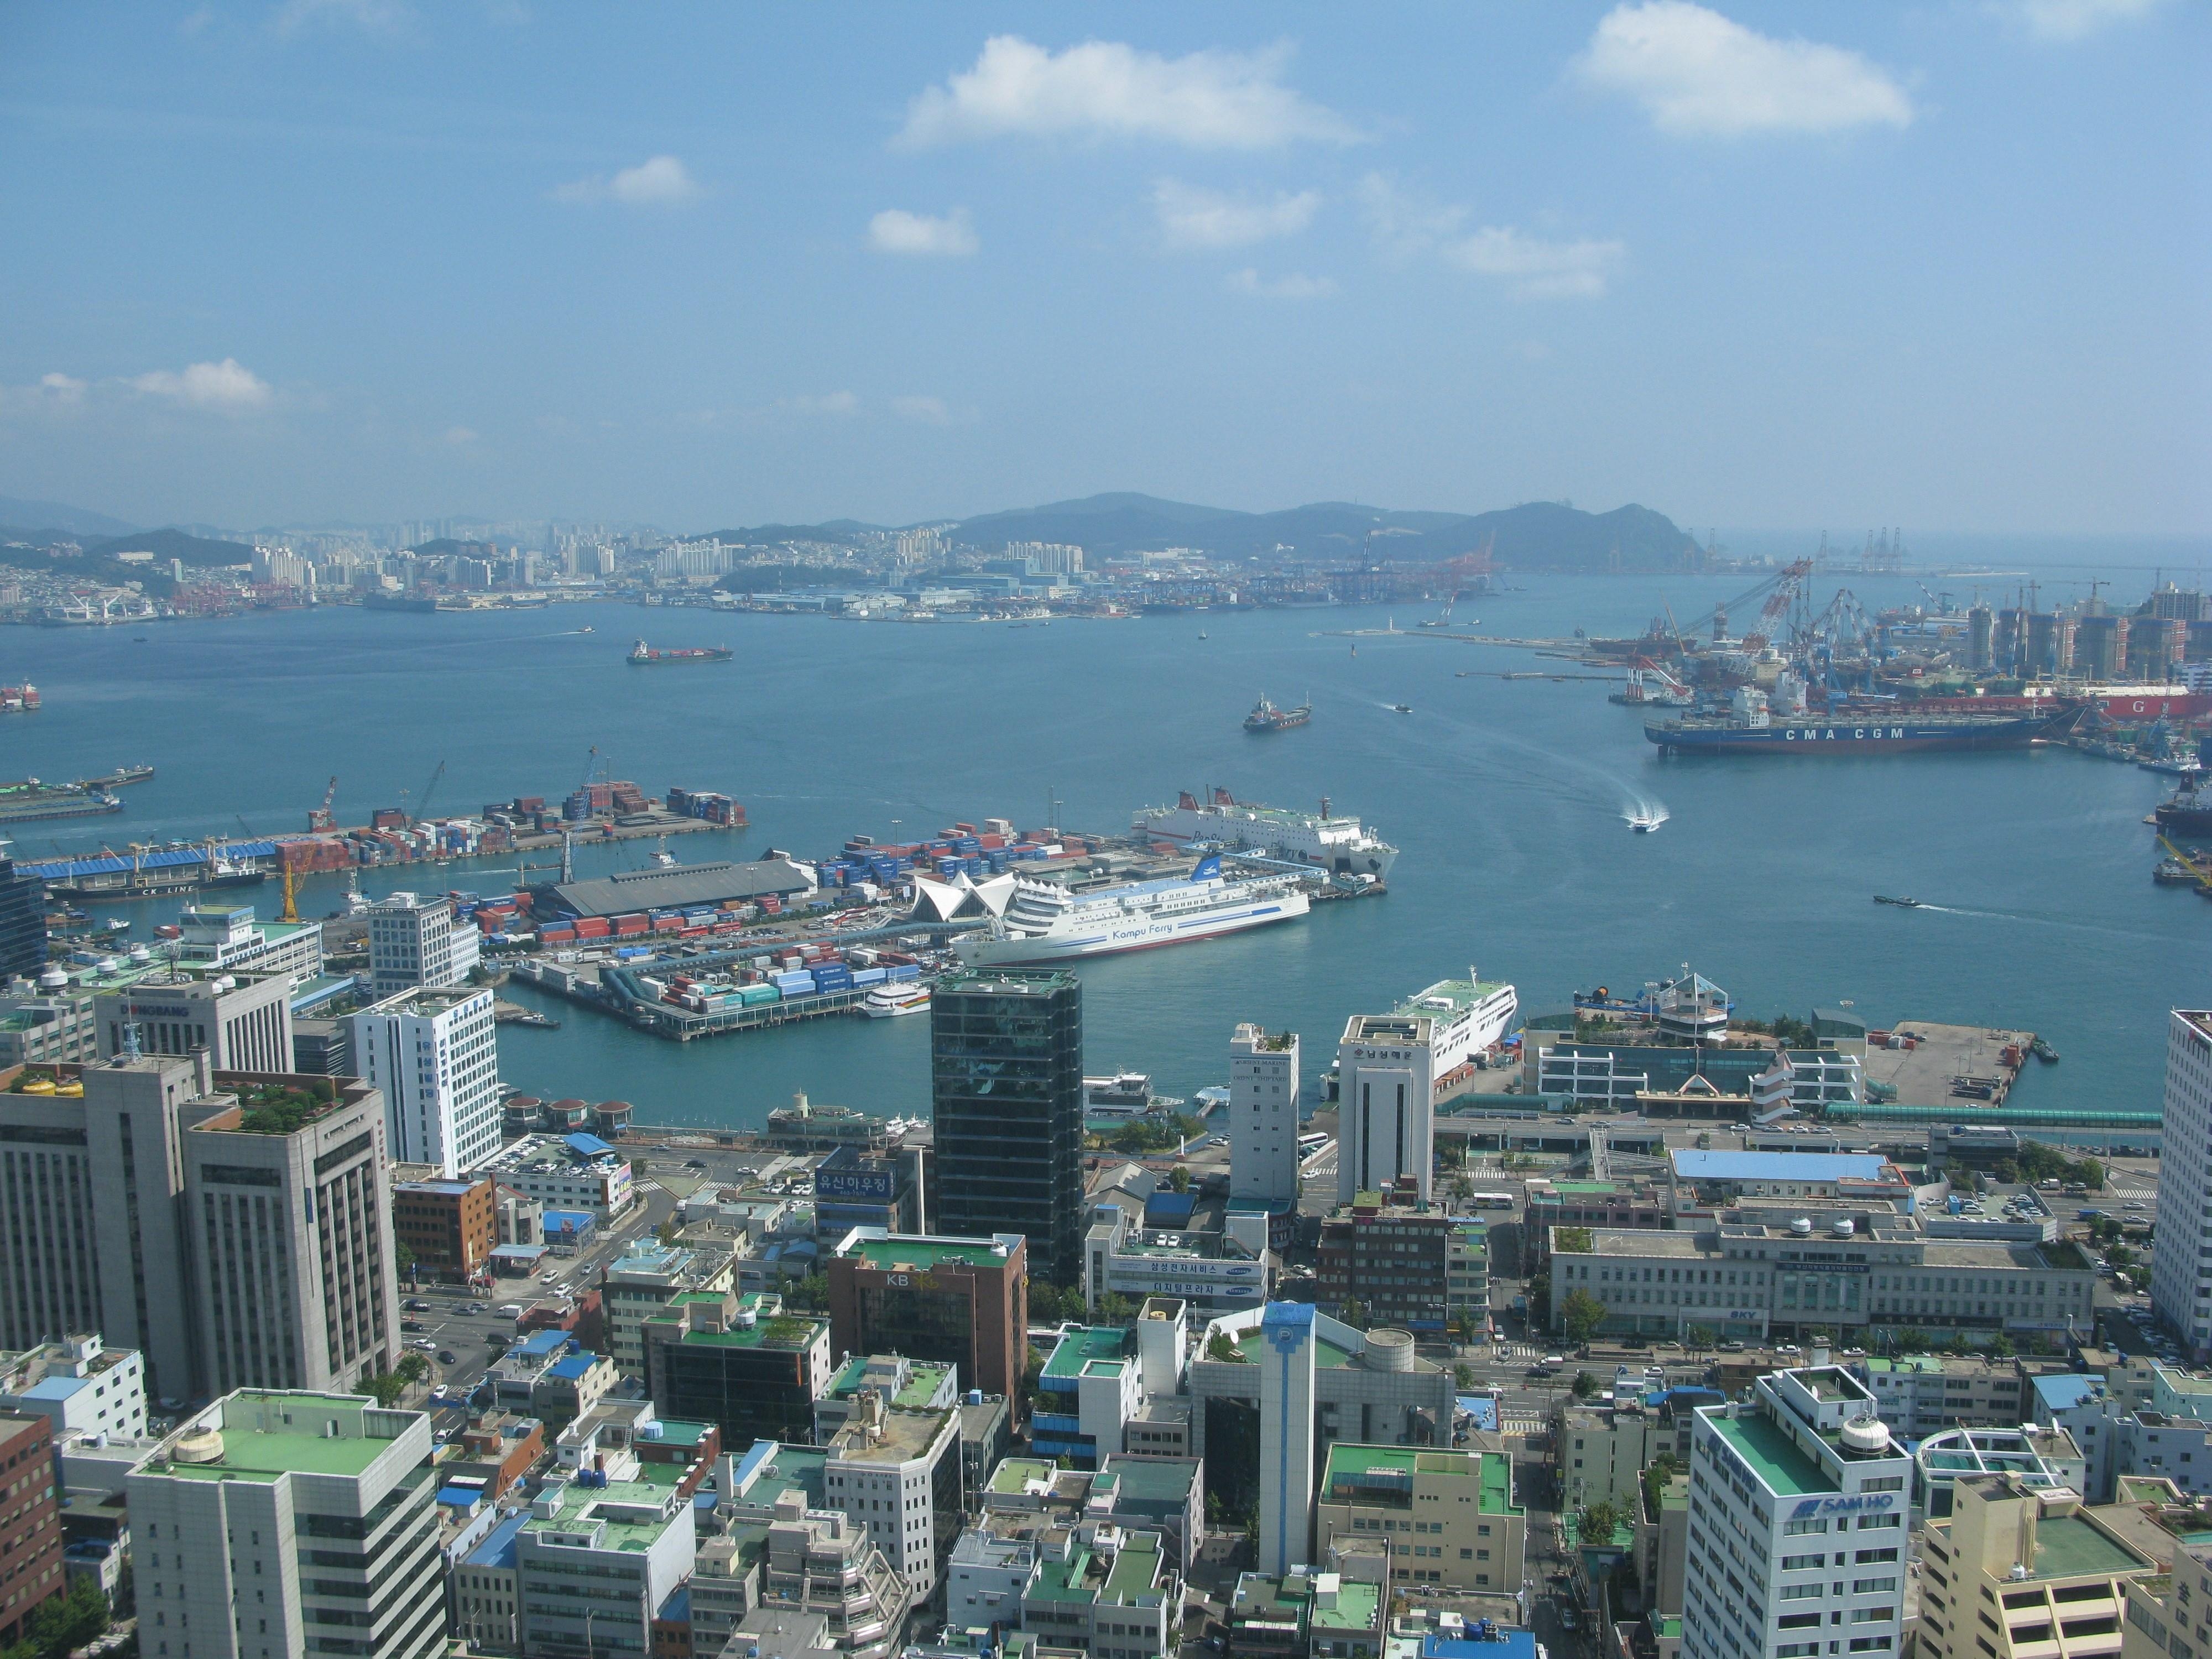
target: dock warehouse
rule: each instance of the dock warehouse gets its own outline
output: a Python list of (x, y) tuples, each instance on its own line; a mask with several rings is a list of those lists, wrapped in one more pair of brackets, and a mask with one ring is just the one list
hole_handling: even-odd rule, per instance
[(817, 884), (812, 873), (787, 860), (775, 859), (750, 862), (725, 861), (621, 872), (605, 877), (532, 887), (532, 914), (541, 919), (611, 917), (634, 913), (726, 907), (769, 896), (782, 898), (811, 891)]

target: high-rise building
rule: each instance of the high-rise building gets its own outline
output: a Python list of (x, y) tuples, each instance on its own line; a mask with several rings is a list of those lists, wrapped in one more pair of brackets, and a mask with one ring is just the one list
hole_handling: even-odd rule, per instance
[(58, 1332), (96, 1331), (113, 1346), (139, 1350), (155, 1397), (180, 1400), (214, 1390), (213, 1378), (296, 1377), (323, 1388), (390, 1367), (398, 1343), (389, 1197), (382, 1173), (382, 1097), (351, 1079), (214, 1072), (204, 1049), (191, 1057), (120, 1058), (98, 1066), (0, 1073), (0, 1345), (27, 1350)]
[(368, 1397), (307, 1391), (240, 1390), (216, 1401), (127, 1480), (142, 1654), (148, 1659), (294, 1659), (343, 1650), (390, 1659), (423, 1659), (443, 1651), (447, 1621), (429, 1417), (417, 1412), (380, 1409)]
[(1304, 1303), (1269, 1303), (1261, 1316), (1258, 1361), (1261, 1376), (1259, 1571), (1278, 1578), (1310, 1558), (1315, 1480), (1316, 1334), (1314, 1306)]
[(392, 1190), (395, 1237), (412, 1253), (416, 1274), (458, 1282), (468, 1281), (483, 1270), (499, 1241), (495, 1181), (488, 1176), (453, 1181), (394, 1179)]
[(1322, 1223), (1318, 1255), (1317, 1285), (1320, 1304), (1334, 1310), (1354, 1303), (1363, 1310), (1357, 1322), (1424, 1332), (1441, 1332), (1452, 1315), (1447, 1275), (1447, 1254), (1455, 1224), (1453, 1218), (1429, 1205), (1396, 1205), (1370, 1194), (1340, 1208)]
[(179, 979), (169, 984), (144, 980), (124, 991), (100, 994), (93, 1000), (100, 1059), (110, 1059), (132, 1046), (127, 1027), (137, 1026), (137, 1047), (143, 1053), (185, 1056), (199, 1048), (209, 1049), (216, 1070), (274, 1073), (294, 1071), (290, 975), (223, 975), (207, 979)]
[(390, 994), (347, 1018), (349, 1060), (356, 1074), (384, 1092), (390, 1156), (396, 1161), (434, 1165), (447, 1180), (476, 1169), (501, 1149), (501, 1115), (493, 992), (487, 988), (423, 986)]
[(1389, 1014), (1351, 1016), (1339, 1046), (1339, 1202), (1347, 1204), (1389, 1182), (1410, 1178), (1420, 1200), (1429, 1200), (1433, 1158), (1433, 1107), (1438, 1088), (1505, 1035), (1518, 1006), (1510, 984), (1480, 981), (1471, 969), (1468, 979), (1439, 981), (1400, 1003)]
[(1081, 986), (1075, 975), (1064, 970), (1004, 970), (964, 973), (938, 983), (931, 1010), (936, 1197), (930, 1207), (933, 1224), (945, 1234), (988, 1237), (1000, 1231), (1018, 1231), (1027, 1238), (1030, 1271), (1056, 1284), (1079, 1281), (1085, 1205), (1081, 1164), (1083, 1116)]
[(1027, 1356), (1027, 1243), (1019, 1233), (1003, 1232), (978, 1237), (895, 1235), (876, 1228), (859, 1228), (835, 1247), (825, 1262), (832, 1349), (838, 1353), (895, 1353), (957, 1367), (961, 1387), (1012, 1399), (1018, 1394)]
[(52, 1424), (45, 1415), (0, 1411), (0, 1646), (12, 1646), (25, 1636), (27, 1620), (46, 1602), (65, 1594), (64, 1543), (52, 1455)]
[(399, 1317), (381, 1098), (374, 1089), (350, 1079), (218, 1073), (217, 1086), (231, 1098), (188, 1127), (180, 1139), (184, 1230), (192, 1261), (198, 1352), (204, 1391), (225, 1393), (244, 1388), (349, 1392), (368, 1376), (388, 1371), (398, 1358)]
[(5, 856), (9, 843), (0, 840), (0, 982), (20, 976), (35, 976), (46, 964), (47, 956), (44, 884), (36, 877), (17, 872), (12, 858)]
[(1759, 1377), (1751, 1401), (1698, 1408), (1693, 1430), (1681, 1652), (1685, 1659), (1801, 1659), (1894, 1655), (1900, 1644), (1912, 1462), (1878, 1418), (1873, 1395), (1844, 1368), (1818, 1364)]
[(2199, 1359), (2212, 1349), (2212, 1261), (2200, 1249), (2200, 1241), (2212, 1229), (2212, 1012), (2173, 1010), (2170, 1012), (2163, 1116), (2163, 1154), (2154, 1219), (2150, 1297), (2155, 1311)]
[(2100, 1659), (2122, 1652), (2122, 1626), (2130, 1623), (2130, 1586), (2161, 1579), (2179, 1563), (2170, 1539), (2158, 1560), (2130, 1540), (2142, 1536), (2142, 1505), (2087, 1506), (2077, 1490), (2029, 1487), (2014, 1473), (1961, 1475), (1953, 1483), (1950, 1517), (1929, 1521), (1923, 1536), (1919, 1647), (1936, 1659), (2026, 1659), (2063, 1640), (2064, 1652)]
[(894, 1406), (878, 1388), (860, 1390), (847, 1421), (830, 1439), (823, 1472), (825, 1506), (842, 1509), (864, 1528), (911, 1589), (918, 1603), (931, 1599), (945, 1573), (964, 1511), (959, 1413), (948, 1407), (916, 1409)]
[(455, 921), (452, 901), (441, 896), (396, 892), (368, 907), (373, 994), (382, 1000), (412, 987), (446, 987), (464, 984), (478, 961), (480, 933), (472, 924)]
[(1299, 1038), (1295, 1032), (1270, 1033), (1256, 1024), (1239, 1024), (1231, 1042), (1231, 1199), (1263, 1204), (1272, 1209), (1295, 1205), (1299, 1191)]
[(759, 1439), (801, 1443), (811, 1437), (816, 1404), (831, 1379), (830, 1322), (817, 1316), (784, 1313), (778, 1297), (725, 1291), (685, 1291), (643, 1322), (647, 1394), (668, 1417), (714, 1423), (727, 1446), (748, 1447)]

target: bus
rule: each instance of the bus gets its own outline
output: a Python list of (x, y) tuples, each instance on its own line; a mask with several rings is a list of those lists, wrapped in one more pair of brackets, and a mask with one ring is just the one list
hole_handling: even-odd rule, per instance
[(1329, 1144), (1332, 1137), (1323, 1133), (1314, 1133), (1299, 1136), (1297, 1144), (1297, 1152), (1301, 1159), (1310, 1158)]
[(1474, 1207), (1480, 1209), (1502, 1209), (1510, 1210), (1515, 1207), (1515, 1200), (1510, 1194), (1501, 1192), (1475, 1192), (1469, 1194), (1467, 1201)]

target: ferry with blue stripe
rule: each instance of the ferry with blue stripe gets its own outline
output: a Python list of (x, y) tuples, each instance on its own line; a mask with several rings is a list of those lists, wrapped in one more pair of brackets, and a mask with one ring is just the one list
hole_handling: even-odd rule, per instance
[(1294, 872), (1249, 877), (1225, 875), (1218, 856), (1203, 860), (1188, 877), (1149, 880), (1073, 891), (1055, 884), (1018, 878), (1013, 896), (989, 928), (959, 936), (953, 946), (963, 961), (974, 966), (1051, 965), (1085, 957), (1153, 948), (1214, 937), (1301, 917), (1310, 910), (1310, 900)]

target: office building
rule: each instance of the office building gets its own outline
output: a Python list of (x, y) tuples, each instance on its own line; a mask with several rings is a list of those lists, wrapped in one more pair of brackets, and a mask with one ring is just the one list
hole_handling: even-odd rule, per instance
[(1875, 1415), (1873, 1395), (1840, 1367), (1816, 1365), (1760, 1376), (1749, 1402), (1698, 1407), (1694, 1417), (1681, 1650), (1685, 1659), (1826, 1659), (1832, 1644), (1837, 1656), (1897, 1654), (1901, 1633), (1911, 1462)]
[(422, 1413), (380, 1409), (366, 1397), (305, 1391), (241, 1390), (216, 1401), (127, 1480), (139, 1623), (139, 1653), (150, 1659), (307, 1659), (341, 1638), (378, 1659), (427, 1659), (443, 1651), (447, 1612), (439, 1553), (430, 1419)]
[(1337, 1443), (1329, 1446), (1316, 1498), (1316, 1543), (1323, 1553), (1337, 1547), (1380, 1544), (1387, 1554), (1392, 1589), (1423, 1588), (1472, 1595), (1515, 1594), (1522, 1586), (1525, 1552), (1525, 1515), (1513, 1501), (1510, 1459), (1504, 1453)]
[(2152, 1304), (2160, 1321), (2173, 1330), (2191, 1356), (2201, 1360), (2212, 1352), (2212, 1260), (2200, 1249), (2200, 1240), (2212, 1226), (2212, 1012), (2174, 1010), (2169, 1012), (2163, 1114), (2164, 1150), (2154, 1220), (2151, 1284)]
[[(2101, 1514), (2072, 1490), (2032, 1490), (2008, 1474), (1965, 1477), (1956, 1483), (1953, 1511), (1948, 1520), (1930, 1520), (1923, 1535), (1920, 1644), (1943, 1659), (2019, 1659), (2020, 1656), (2061, 1651), (2070, 1659), (2110, 1659), (2122, 1651), (2122, 1624), (2131, 1584), (2162, 1576), (2162, 1565), (2131, 1545), (2122, 1528), (2140, 1519), (2130, 1504)], [(2106, 1518), (2114, 1513), (2126, 1517), (2118, 1528)]]
[[(1376, 1659), (1395, 1647), (1386, 1639), (1391, 1597), (1385, 1582), (1385, 1557), (1364, 1547), (1332, 1551), (1325, 1563), (1299, 1565), (1286, 1576), (1240, 1573), (1227, 1609), (1226, 1650), (1232, 1659)], [(1501, 1630), (1478, 1650), (1439, 1633), (1408, 1639), (1406, 1649), (1423, 1659), (1538, 1659), (1541, 1652), (1528, 1632)]]
[(1019, 1232), (1001, 1232), (973, 1237), (895, 1235), (860, 1227), (839, 1243), (825, 1261), (832, 1349), (839, 1354), (896, 1353), (957, 1366), (962, 1386), (1012, 1399), (1018, 1394), (1028, 1348), (1027, 1243)]
[(93, 1017), (93, 999), (63, 989), (51, 994), (20, 991), (0, 994), (0, 1070), (29, 1063), (79, 1063), (97, 1056), (97, 1027)]
[[(1235, 1217), (1222, 1229), (1194, 1227), (1187, 1196), (1178, 1207), (1180, 1215), (1159, 1215), (1175, 1196), (1162, 1188), (1139, 1216), (1118, 1204), (1097, 1204), (1085, 1234), (1081, 1282), (1087, 1308), (1095, 1313), (1101, 1297), (1110, 1293), (1134, 1300), (1161, 1294), (1182, 1297), (1209, 1311), (1229, 1311), (1256, 1306), (1266, 1299), (1273, 1279), (1265, 1217), (1251, 1216), (1249, 1227)], [(1155, 1217), (1165, 1224), (1139, 1224)]]
[(617, 1149), (595, 1136), (580, 1132), (562, 1135), (536, 1133), (509, 1143), (473, 1167), (476, 1172), (493, 1176), (499, 1187), (534, 1202), (543, 1209), (588, 1210), (598, 1224), (605, 1227), (622, 1219), (637, 1200), (631, 1164)]
[(519, 1652), (517, 1640), (519, 1588), (516, 1571), (517, 1537), (530, 1517), (526, 1510), (502, 1519), (452, 1566), (449, 1576), (453, 1630), (477, 1653), (506, 1655)]
[(931, 1206), (932, 1224), (947, 1234), (967, 1237), (1017, 1231), (1029, 1240), (1029, 1271), (1055, 1284), (1073, 1285), (1079, 1280), (1085, 1206), (1081, 1162), (1083, 1119), (1081, 985), (1066, 971), (996, 970), (958, 975), (939, 981), (933, 993), (931, 1015), (936, 1194)]
[(853, 1144), (836, 1146), (814, 1170), (812, 1179), (817, 1242), (827, 1246), (844, 1238), (854, 1227), (876, 1227), (890, 1233), (912, 1234), (924, 1230), (918, 1154), (903, 1152), (876, 1156)]
[(276, 976), (289, 975), (296, 984), (319, 976), (322, 968), (320, 922), (258, 922), (252, 906), (201, 902), (188, 905), (179, 914), (176, 958), (179, 966), (204, 975), (245, 971)]
[(363, 913), (368, 921), (372, 994), (380, 1000), (413, 988), (446, 988), (465, 984), (479, 957), (480, 931), (471, 922), (456, 922), (452, 901), (443, 896), (397, 891), (367, 907)]
[(1230, 1093), (1231, 1199), (1261, 1204), (1272, 1210), (1295, 1206), (1299, 1193), (1300, 1042), (1296, 1032), (1269, 1033), (1257, 1024), (1240, 1024), (1231, 1037)]
[(184, 1057), (200, 1048), (209, 1050), (216, 1070), (282, 1074), (294, 1070), (289, 975), (222, 975), (204, 980), (142, 981), (125, 990), (97, 995), (93, 1000), (100, 1059), (109, 1059), (133, 1046), (128, 1028), (136, 1026), (136, 1045), (141, 1052)]
[(624, 1376), (641, 1377), (647, 1376), (647, 1351), (644, 1332), (646, 1323), (683, 1297), (695, 1295), (720, 1299), (733, 1289), (737, 1260), (729, 1249), (662, 1243), (651, 1236), (641, 1237), (605, 1269), (600, 1285), (607, 1326), (607, 1350)]
[(1259, 1571), (1279, 1578), (1310, 1559), (1316, 1418), (1316, 1316), (1310, 1304), (1272, 1302), (1261, 1312), (1259, 1328), (1260, 1454)]
[(355, 1074), (384, 1091), (390, 1152), (395, 1161), (433, 1165), (448, 1181), (487, 1164), (501, 1148), (501, 1112), (493, 993), (489, 988), (422, 988), (401, 990), (347, 1018), (349, 1055)]
[(11, 856), (4, 856), (9, 844), (0, 840), (0, 983), (16, 978), (34, 978), (45, 966), (47, 959), (45, 888), (40, 878), (18, 871)]
[(1898, 1433), (1916, 1439), (1940, 1430), (1960, 1427), (2011, 1427), (2027, 1420), (2030, 1413), (2022, 1399), (2021, 1376), (2012, 1363), (1978, 1357), (1945, 1358), (1930, 1354), (1868, 1357), (1853, 1362), (1853, 1368), (1875, 1394), (1880, 1414)]
[(52, 1452), (53, 1425), (45, 1414), (0, 1410), (0, 1647), (9, 1647), (26, 1637), (27, 1620), (46, 1602), (65, 1595), (64, 1541)]
[(2090, 1466), (2067, 1430), (2054, 1425), (2021, 1425), (2011, 1427), (1954, 1428), (1929, 1434), (1913, 1445), (1915, 1473), (1911, 1496), (1915, 1519), (1939, 1520), (1952, 1516), (1960, 1486), (1989, 1476), (2003, 1476), (2025, 1492), (2063, 1491), (2085, 1497), (2089, 1492)]
[(143, 1361), (135, 1351), (106, 1347), (98, 1334), (82, 1334), (19, 1352), (0, 1352), (0, 1411), (45, 1415), (51, 1420), (55, 1433), (135, 1439), (145, 1435), (148, 1425)]
[(694, 1506), (677, 1464), (645, 1462), (627, 1444), (592, 1452), (590, 1462), (570, 1479), (543, 1487), (516, 1538), (517, 1643), (523, 1655), (577, 1656), (579, 1659), (630, 1659), (652, 1652), (653, 1616), (693, 1571), (697, 1540)]
[(394, 1238), (411, 1253), (416, 1277), (465, 1283), (487, 1270), (491, 1251), (499, 1243), (495, 1182), (489, 1176), (470, 1179), (394, 1179), (392, 1184)]
[(184, 1226), (192, 1263), (198, 1349), (204, 1387), (210, 1393), (251, 1388), (344, 1392), (392, 1366), (398, 1347), (398, 1310), (389, 1188), (383, 1163), (383, 1102), (375, 1089), (348, 1079), (217, 1073), (216, 1094), (180, 1138)]
[(683, 1291), (642, 1321), (643, 1378), (657, 1409), (671, 1417), (714, 1423), (726, 1445), (743, 1449), (759, 1440), (803, 1442), (812, 1437), (817, 1404), (831, 1381), (830, 1322), (818, 1316), (784, 1312), (779, 1297), (726, 1289)]
[[(887, 1659), (897, 1644), (916, 1598), (905, 1578), (892, 1567), (866, 1528), (836, 1509), (811, 1506), (795, 1487), (779, 1493), (757, 1563), (760, 1601), (779, 1612), (794, 1612), (824, 1620), (826, 1642), (842, 1659)], [(711, 1545), (702, 1551), (694, 1583), (694, 1651), (718, 1651), (710, 1644), (725, 1628), (733, 1634), (743, 1620), (717, 1623), (702, 1611), (717, 1599), (712, 1568), (735, 1565), (736, 1551)]]
[(825, 1506), (842, 1509), (866, 1531), (909, 1587), (917, 1603), (929, 1601), (943, 1577), (964, 1510), (959, 1413), (949, 1408), (911, 1409), (893, 1405), (880, 1389), (865, 1388), (856, 1396), (848, 1419), (830, 1441), (823, 1471)]
[(1431, 1196), (1435, 1101), (1465, 1079), (1471, 1066), (1505, 1035), (1518, 1006), (1512, 986), (1480, 981), (1471, 968), (1468, 979), (1440, 981), (1401, 1003), (1388, 1015), (1354, 1015), (1348, 1020), (1338, 1048), (1340, 1129), (1338, 1151), (1339, 1200), (1346, 1205), (1389, 1183), (1412, 1184), (1415, 1196), (1425, 1201)]
[(1322, 1222), (1316, 1280), (1319, 1304), (1336, 1311), (1354, 1304), (1362, 1310), (1358, 1323), (1441, 1333), (1452, 1316), (1447, 1262), (1456, 1222), (1440, 1208), (1423, 1204), (1396, 1204), (1382, 1194), (1367, 1193)]

